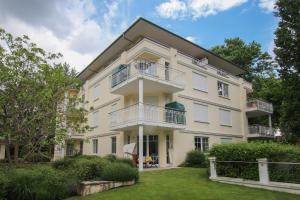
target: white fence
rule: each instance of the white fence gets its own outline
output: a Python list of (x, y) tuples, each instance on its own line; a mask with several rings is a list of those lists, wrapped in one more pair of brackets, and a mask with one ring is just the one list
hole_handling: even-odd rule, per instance
[[(145, 121), (143, 122), (161, 123), (165, 123), (176, 124), (185, 125), (186, 121), (185, 116), (185, 112), (167, 108), (146, 104), (136, 104), (126, 108), (115, 111), (110, 113), (110, 127), (114, 127), (123, 125), (127, 124), (131, 122), (136, 122), (140, 120)], [(140, 110), (141, 108), (142, 110), (143, 115), (141, 117)]]
[(273, 137), (275, 136), (275, 129), (269, 127), (258, 125), (250, 125), (249, 128), (249, 134), (251, 135), (256, 134), (260, 136), (264, 136)]
[(118, 85), (123, 82), (139, 75), (142, 75), (161, 80), (170, 82), (179, 86), (184, 86), (185, 84), (184, 78), (185, 74), (185, 73), (176, 69), (172, 68), (169, 66), (163, 66), (158, 63), (140, 59), (141, 60), (136, 60), (127, 65), (123, 65), (123, 66), (120, 70), (116, 72), (111, 75), (111, 86), (112, 88)]
[[(265, 158), (257, 159), (257, 162), (249, 161), (251, 162), (239, 161), (217, 161), (215, 157), (209, 157), (210, 165), (210, 180), (216, 181), (224, 183), (240, 185), (257, 188), (261, 188), (275, 191), (286, 192), (296, 194), (300, 194), (300, 163), (284, 162), (270, 162)], [(257, 166), (259, 181), (243, 179), (243, 178), (232, 176), (231, 177), (219, 176), (217, 172), (218, 164), (233, 164), (240, 167), (242, 165), (248, 164)], [(233, 170), (228, 166), (222, 170)], [(229, 172), (227, 174), (233, 174), (235, 173)], [(252, 170), (248, 173), (254, 173)], [(274, 172), (274, 166), (276, 170)]]
[(270, 103), (265, 102), (257, 99), (249, 99), (247, 102), (247, 109), (253, 110), (251, 109), (254, 109), (259, 110), (270, 113), (273, 113), (273, 105)]

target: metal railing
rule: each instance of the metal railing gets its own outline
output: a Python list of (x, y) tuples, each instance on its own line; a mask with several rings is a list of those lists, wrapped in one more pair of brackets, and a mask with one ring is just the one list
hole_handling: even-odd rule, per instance
[[(126, 108), (115, 111), (109, 113), (110, 123), (110, 127), (113, 127), (125, 125), (129, 123), (131, 123), (141, 121), (153, 123), (160, 123), (164, 124), (166, 123), (170, 124), (185, 125), (186, 123), (185, 111), (180, 111), (161, 107), (147, 104), (136, 104)], [(142, 110), (142, 116), (140, 116), (140, 107)]]
[(139, 59), (140, 60), (135, 60), (127, 65), (123, 65), (125, 66), (117, 72), (113, 73), (111, 76), (111, 88), (113, 88), (121, 83), (139, 75), (143, 75), (148, 77), (153, 78), (160, 80), (167, 81), (178, 86), (184, 87), (185, 83), (184, 78), (185, 74), (184, 72), (177, 70), (168, 66), (163, 66), (156, 62), (152, 62), (147, 60)]
[(275, 129), (268, 127), (260, 125), (249, 125), (249, 133), (250, 135), (257, 134), (260, 136), (265, 136), (274, 137), (275, 135)]
[(273, 105), (270, 103), (265, 102), (257, 99), (249, 99), (247, 102), (247, 109), (255, 109), (263, 111), (270, 113), (273, 113)]
[(218, 160), (214, 157), (209, 157), (210, 163), (211, 174), (212, 178), (222, 177), (241, 178), (247, 180), (251, 180), (258, 181), (265, 184), (269, 184), (269, 182), (290, 183), (300, 184), (300, 162), (290, 162), (280, 161), (282, 162), (274, 161), (269, 161), (265, 158), (255, 160), (243, 161)]

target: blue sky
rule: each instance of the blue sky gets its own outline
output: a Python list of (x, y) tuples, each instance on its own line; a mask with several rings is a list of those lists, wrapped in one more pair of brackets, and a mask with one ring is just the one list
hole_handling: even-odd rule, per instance
[(206, 48), (210, 48), (213, 46), (223, 43), (225, 38), (239, 37), (248, 42), (255, 40), (262, 44), (263, 50), (270, 52), (272, 54), (274, 34), (277, 24), (277, 19), (273, 14), (274, 0), (68, 0), (64, 1), (56, 0), (51, 1), (43, 0), (27, 0), (26, 2), (21, 0), (9, 0), (11, 1), (0, 0), (0, 27), (4, 28), (15, 35), (26, 34), (36, 43), (47, 50), (57, 52), (64, 54), (64, 59), (79, 71), (89, 63), (107, 46), (139, 17), (143, 17), (161, 26)]

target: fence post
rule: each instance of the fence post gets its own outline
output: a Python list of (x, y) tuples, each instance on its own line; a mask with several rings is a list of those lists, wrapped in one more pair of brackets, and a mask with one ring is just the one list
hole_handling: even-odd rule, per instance
[(210, 162), (210, 177), (208, 178), (212, 179), (217, 178), (216, 165), (216, 157), (210, 157), (208, 158)]
[(268, 163), (266, 158), (260, 158), (262, 159), (257, 159), (258, 163), (259, 175), (259, 180), (261, 184), (265, 184), (265, 185), (269, 184), (269, 176), (268, 167)]

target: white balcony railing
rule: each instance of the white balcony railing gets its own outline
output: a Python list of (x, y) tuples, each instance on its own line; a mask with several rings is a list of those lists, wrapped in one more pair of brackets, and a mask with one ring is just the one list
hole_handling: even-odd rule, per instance
[[(136, 123), (141, 122), (145, 123), (154, 124), (158, 126), (164, 126), (164, 124), (186, 125), (185, 112), (186, 111), (181, 111), (165, 108), (147, 104), (136, 104), (126, 108), (115, 111), (110, 113), (110, 127), (112, 128), (130, 124), (131, 123)], [(141, 107), (143, 115), (141, 115), (140, 109)]]
[(254, 110), (258, 110), (263, 111), (269, 113), (273, 113), (273, 105), (270, 103), (265, 102), (257, 99), (249, 99), (247, 102), (247, 108), (249, 111)]
[(250, 136), (253, 135), (272, 137), (276, 136), (275, 135), (275, 129), (269, 127), (258, 125), (250, 125), (249, 128), (249, 134)]
[(146, 60), (143, 60), (139, 59), (141, 60), (136, 60), (127, 65), (123, 65), (118, 68), (120, 70), (118, 70), (111, 75), (111, 88), (113, 88), (118, 85), (125, 81), (126, 81), (134, 77), (141, 75), (145, 76), (159, 80), (166, 81), (176, 85), (182, 87), (185, 85), (184, 78), (185, 73), (181, 71), (175, 69), (168, 66), (161, 66), (159, 63)]

